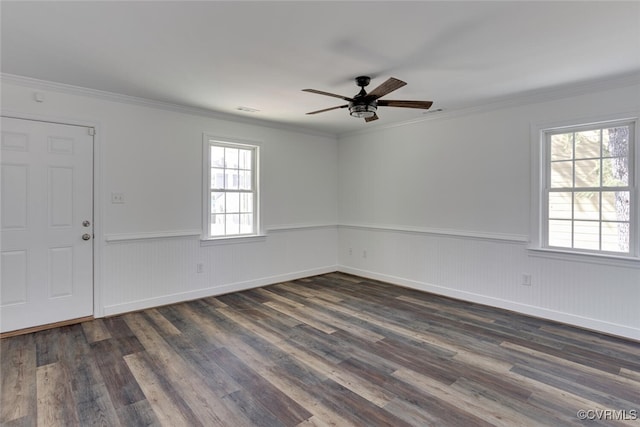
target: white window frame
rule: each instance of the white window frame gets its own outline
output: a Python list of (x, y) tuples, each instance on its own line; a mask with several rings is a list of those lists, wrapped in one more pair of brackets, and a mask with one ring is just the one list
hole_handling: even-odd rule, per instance
[[(236, 138), (224, 137), (203, 133), (202, 155), (203, 161), (202, 204), (202, 241), (215, 242), (236, 241), (258, 237), (263, 237), (261, 219), (260, 174), (260, 158), (261, 142), (243, 140)], [(215, 235), (211, 235), (211, 194), (212, 190), (211, 185), (211, 156), (210, 152), (211, 146), (219, 146), (232, 148), (249, 149), (253, 152), (252, 159), (252, 184), (253, 204), (253, 231), (250, 233)], [(221, 190), (224, 192), (234, 190)]]
[[(531, 206), (532, 204), (530, 250), (554, 253), (558, 255), (566, 254), (570, 256), (574, 255), (613, 259), (632, 260), (635, 266), (640, 259), (640, 206), (639, 202), (640, 178), (640, 126), (637, 113), (594, 118), (561, 122), (532, 124), (531, 129), (531, 157), (532, 161), (531, 178)], [(547, 194), (550, 176), (549, 172), (550, 165), (547, 139), (547, 135), (561, 133), (562, 131), (571, 132), (600, 127), (612, 127), (618, 125), (630, 125), (629, 155), (630, 223), (629, 253), (620, 253), (592, 250), (552, 247), (548, 245), (548, 217)]]

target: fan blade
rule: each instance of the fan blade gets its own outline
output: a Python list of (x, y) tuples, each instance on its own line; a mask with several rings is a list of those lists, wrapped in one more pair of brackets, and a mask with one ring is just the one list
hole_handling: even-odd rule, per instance
[(428, 109), (432, 106), (433, 102), (431, 101), (421, 101), (399, 100), (378, 100), (377, 103), (378, 106), (397, 107), (409, 108), (424, 109)]
[(367, 98), (373, 100), (377, 99), (406, 85), (406, 82), (404, 82), (392, 77), (377, 87), (367, 94)]
[(348, 105), (340, 105), (342, 106), (338, 106), (320, 110), (315, 111), (307, 113), (305, 114), (310, 115), (320, 113), (337, 109), (344, 108), (348, 107)]
[(346, 101), (352, 102), (355, 101), (351, 98), (327, 92), (317, 90), (313, 89), (303, 89), (302, 91), (319, 94), (338, 98), (342, 99)]
[(377, 120), (380, 118), (376, 115), (378, 114), (373, 113), (375, 114), (371, 117), (365, 118), (366, 123), (367, 122), (370, 122), (376, 120)]

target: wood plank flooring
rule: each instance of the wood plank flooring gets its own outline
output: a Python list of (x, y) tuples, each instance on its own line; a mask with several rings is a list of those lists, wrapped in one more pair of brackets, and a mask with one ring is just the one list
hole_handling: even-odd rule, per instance
[(339, 273), (333, 273), (252, 290), (142, 311), (3, 339), (1, 345), (2, 390), (0, 420), (3, 426), (328, 426), (598, 426), (625, 425), (640, 427), (640, 343), (620, 339), (484, 306), (467, 303)]

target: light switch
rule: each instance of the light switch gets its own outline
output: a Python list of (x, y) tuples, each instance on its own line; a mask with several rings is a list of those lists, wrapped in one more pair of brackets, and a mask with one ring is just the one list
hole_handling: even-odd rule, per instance
[(114, 204), (125, 204), (124, 193), (120, 193), (112, 192), (111, 195), (111, 203)]

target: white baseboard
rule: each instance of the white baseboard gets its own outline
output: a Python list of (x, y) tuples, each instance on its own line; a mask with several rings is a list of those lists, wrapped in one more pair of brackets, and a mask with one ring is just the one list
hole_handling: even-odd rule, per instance
[(333, 265), (318, 268), (223, 285), (129, 302), (104, 307), (104, 316), (109, 316), (202, 298), (230, 293), (297, 279), (338, 271), (358, 276), (382, 281), (396, 285), (457, 299), (512, 311), (527, 315), (533, 316), (625, 338), (640, 341), (640, 330), (626, 326), (552, 310), (479, 294), (449, 288), (399, 277), (341, 265)]
[(562, 323), (607, 334), (640, 341), (640, 329), (633, 328), (626, 326), (552, 310), (479, 294), (454, 289), (380, 273), (339, 265), (337, 271), (377, 280), (405, 287), (453, 298), (512, 311), (519, 313)]
[(104, 306), (104, 316), (110, 316), (172, 304), (213, 296), (250, 289), (312, 276), (334, 272), (338, 270), (337, 265), (333, 265), (318, 268), (279, 275), (255, 279), (248, 281), (233, 283), (191, 291), (172, 294), (108, 306)]

